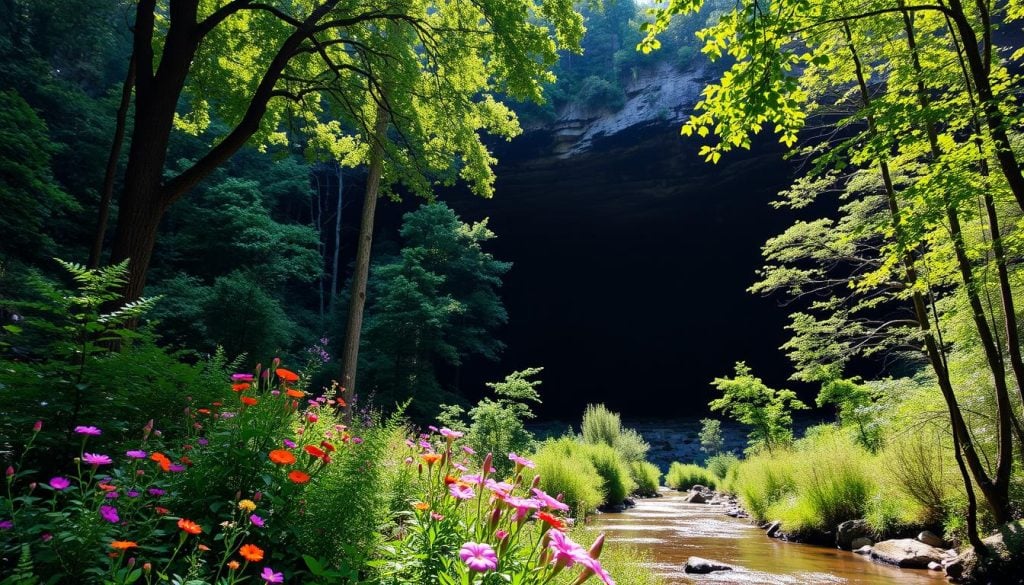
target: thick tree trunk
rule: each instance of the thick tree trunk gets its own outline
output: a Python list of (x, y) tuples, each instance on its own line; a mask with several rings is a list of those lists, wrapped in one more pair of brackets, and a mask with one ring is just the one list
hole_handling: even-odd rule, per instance
[(359, 345), (364, 311), (371, 253), (375, 211), (383, 168), (384, 150), (383, 146), (389, 122), (388, 113), (382, 105), (377, 110), (369, 167), (356, 256), (355, 269), (352, 279), (352, 289), (345, 336), (341, 358), (342, 366), (342, 384), (344, 392), (346, 422), (350, 424), (355, 389), (358, 359)]
[(129, 61), (128, 71), (123, 85), (121, 99), (116, 114), (116, 119), (114, 135), (106, 167), (98, 209), (98, 217), (88, 263), (89, 268), (95, 268), (99, 267), (108, 222), (117, 168), (120, 157), (127, 125), (127, 116), (130, 105), (135, 79), (135, 58), (133, 54)]

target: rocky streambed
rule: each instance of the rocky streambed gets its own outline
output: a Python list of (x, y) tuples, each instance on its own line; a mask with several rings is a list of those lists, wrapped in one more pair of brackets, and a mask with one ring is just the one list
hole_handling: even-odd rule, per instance
[[(709, 491), (685, 493), (662, 489), (660, 498), (638, 500), (635, 506), (622, 513), (604, 514), (596, 518), (596, 526), (607, 533), (609, 542), (629, 543), (649, 551), (651, 569), (665, 577), (668, 585), (688, 583), (783, 584), (845, 584), (868, 585), (895, 583), (918, 585), (944, 583), (944, 572), (925, 568), (901, 568), (866, 555), (830, 547), (784, 542), (776, 526), (773, 539), (766, 534), (771, 527), (759, 527), (742, 517), (742, 511), (729, 499)], [(948, 557), (945, 549), (928, 547), (927, 552), (940, 555), (939, 562)], [(883, 546), (880, 552), (898, 554), (901, 544), (894, 544), (891, 551)], [(905, 544), (916, 551), (918, 546)]]

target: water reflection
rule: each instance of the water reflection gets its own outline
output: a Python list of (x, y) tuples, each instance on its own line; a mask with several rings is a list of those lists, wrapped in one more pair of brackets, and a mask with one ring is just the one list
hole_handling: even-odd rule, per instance
[[(764, 532), (745, 521), (726, 517), (719, 506), (685, 503), (681, 495), (675, 492), (665, 491), (662, 498), (637, 501), (636, 508), (620, 514), (606, 514), (597, 518), (596, 526), (608, 534), (608, 542), (630, 543), (649, 550), (653, 559), (652, 568), (665, 577), (668, 584), (698, 583), (703, 584), (756, 584), (760, 585), (823, 584), (872, 585), (894, 583), (914, 585), (935, 585), (945, 582), (941, 572), (899, 569), (875, 563), (869, 559), (849, 552), (823, 547), (786, 543), (765, 537)], [(736, 570), (705, 575), (687, 575), (682, 571), (688, 556), (700, 556), (730, 564)]]

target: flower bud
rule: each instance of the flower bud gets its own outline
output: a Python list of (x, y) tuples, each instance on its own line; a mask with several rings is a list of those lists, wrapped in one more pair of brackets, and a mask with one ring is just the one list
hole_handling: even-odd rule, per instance
[(154, 426), (154, 420), (150, 419), (143, 428), (143, 441), (150, 435), (153, 430)]
[(143, 571), (147, 574), (151, 573), (152, 568), (152, 564), (149, 562), (147, 562), (143, 564)]
[(256, 491), (253, 495), (252, 499), (255, 501), (261, 501), (262, 497), (262, 492), (260, 491)]
[(588, 552), (589, 556), (593, 559), (598, 559), (602, 551), (605, 539), (605, 533), (601, 533), (597, 538), (590, 548)]
[(8, 478), (14, 475), (15, 475), (15, 471), (14, 467), (9, 465), (6, 470), (6, 475)]
[(492, 467), (493, 457), (492, 453), (488, 453), (485, 458), (482, 467), (482, 478), (486, 478), (489, 474), (493, 468)]
[(41, 431), (42, 427), (42, 423), (43, 424), (41, 420), (38, 420), (34, 423), (33, 428), (33, 432), (37, 433)]
[(491, 515), (489, 523), (489, 529), (494, 530), (498, 525), (501, 519), (502, 509), (499, 507), (495, 508)]
[(130, 567), (134, 567), (136, 563), (136, 561), (135, 557), (130, 557), (127, 561), (127, 566)]
[(535, 475), (531, 483), (531, 488), (534, 489), (538, 488), (540, 483), (541, 478), (539, 475)]

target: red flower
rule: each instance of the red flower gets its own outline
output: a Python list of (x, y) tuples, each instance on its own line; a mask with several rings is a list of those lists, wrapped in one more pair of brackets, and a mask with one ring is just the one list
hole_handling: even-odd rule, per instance
[(241, 402), (246, 405), (250, 406), (254, 406), (258, 404), (258, 400), (254, 398), (247, 396), (242, 396), (241, 398)]
[(320, 445), (327, 451), (330, 452), (335, 452), (336, 448), (330, 443), (326, 441), (322, 441)]
[(306, 483), (310, 481), (310, 475), (302, 471), (298, 470), (292, 470), (288, 475), (288, 479), (294, 483), (298, 484), (302, 484)]
[(323, 458), (326, 454), (325, 452), (316, 446), (312, 445), (306, 445), (304, 448), (307, 453), (312, 456), (318, 458)]
[(236, 392), (243, 391), (250, 388), (252, 384), (246, 383), (236, 383), (232, 385), (232, 390)]
[(170, 510), (166, 508), (160, 506), (156, 506), (154, 509), (157, 514), (160, 515), (166, 515), (170, 513)]
[(554, 516), (550, 514), (543, 512), (539, 512), (536, 514), (536, 518), (548, 524), (549, 526), (558, 530), (564, 530), (565, 526), (561, 520)]
[(293, 372), (289, 370), (282, 368), (277, 368), (275, 372), (278, 378), (286, 382), (295, 382), (299, 380), (299, 376)]

